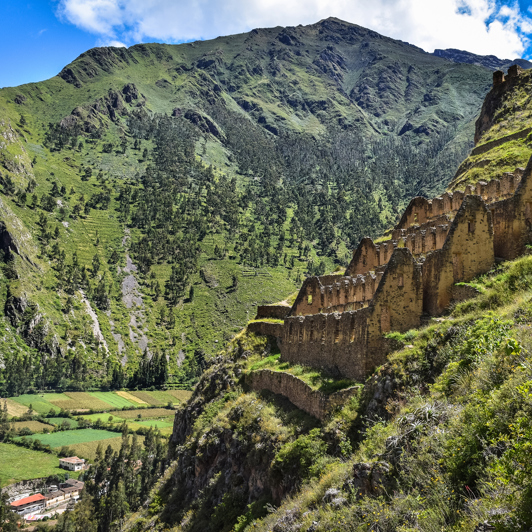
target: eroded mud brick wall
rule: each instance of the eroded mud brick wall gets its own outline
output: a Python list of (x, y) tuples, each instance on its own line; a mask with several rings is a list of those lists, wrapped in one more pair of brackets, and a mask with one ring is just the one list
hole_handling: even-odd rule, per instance
[(443, 248), (428, 255), (423, 266), (423, 289), (424, 311), (432, 315), (439, 315), (451, 302), (451, 290), (454, 283), (470, 281), (476, 276), (489, 270), (494, 263), (493, 240), (493, 226), (490, 211), (479, 196), (466, 196), (464, 201), (453, 222)]

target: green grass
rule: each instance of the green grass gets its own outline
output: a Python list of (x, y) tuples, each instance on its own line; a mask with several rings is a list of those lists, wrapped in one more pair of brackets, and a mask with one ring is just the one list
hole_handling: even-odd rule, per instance
[[(89, 460), (94, 460), (95, 458), (97, 448), (100, 443), (105, 451), (109, 445), (116, 453), (120, 449), (122, 442), (122, 436), (117, 437), (103, 440), (73, 444), (69, 446), (73, 453), (79, 457)], [(137, 435), (138, 442), (142, 445), (144, 441), (144, 436)]]
[(117, 437), (116, 433), (97, 429), (80, 429), (76, 430), (62, 431), (57, 433), (29, 436), (26, 438), (31, 439), (38, 439), (44, 445), (50, 445), (51, 448), (58, 448), (62, 446), (69, 446), (82, 443), (105, 440)]
[(58, 456), (31, 450), (11, 444), (0, 443), (0, 484), (3, 486), (24, 480), (45, 477), (56, 474), (64, 474), (65, 471), (59, 467), (59, 461)]

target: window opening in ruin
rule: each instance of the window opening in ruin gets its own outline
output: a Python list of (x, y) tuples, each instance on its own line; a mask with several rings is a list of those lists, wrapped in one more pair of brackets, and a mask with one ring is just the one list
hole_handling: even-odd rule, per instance
[(463, 268), (462, 255), (457, 253), (458, 254), (453, 254), (453, 274), (454, 280), (455, 282), (460, 281), (463, 277)]
[(300, 324), (299, 331), (299, 343), (302, 343), (304, 338), (304, 328), (302, 324)]
[(338, 343), (340, 338), (340, 320), (338, 317), (336, 320), (335, 328), (335, 332), (334, 343)]
[(362, 265), (365, 267), (367, 264), (367, 259), (366, 255), (363, 255), (362, 260)]
[(388, 332), (391, 330), (390, 315), (389, 310), (387, 307), (383, 307), (381, 313), (381, 332), (386, 333), (384, 332)]
[(398, 277), (398, 287), (403, 287), (404, 285), (404, 278), (403, 274), (399, 274)]
[(293, 329), (293, 323), (290, 323), (289, 330), (289, 343), (292, 343)]
[(307, 302), (310, 306), (311, 305), (313, 300), (312, 295), (313, 294), (309, 294), (307, 297)]
[(470, 233), (474, 233), (475, 231), (475, 222), (474, 220), (470, 220), (468, 223), (468, 232)]

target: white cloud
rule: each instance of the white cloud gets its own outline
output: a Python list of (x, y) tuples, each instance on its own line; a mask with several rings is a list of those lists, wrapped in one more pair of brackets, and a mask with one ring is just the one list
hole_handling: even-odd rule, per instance
[(248, 31), (253, 28), (307, 24), (332, 16), (370, 28), (382, 34), (407, 41), (432, 52), (435, 48), (457, 48), (484, 55), (490, 54), (512, 59), (523, 54), (529, 43), (527, 35), (532, 32), (532, 22), (520, 10), (516, 0), (507, 1), (502, 5), (496, 0), (370, 0), (256, 0), (60, 0), (59, 14), (71, 23), (104, 39), (132, 43), (153, 39), (171, 42), (208, 38)]
[(120, 41), (111, 39), (112, 40), (108, 40), (104, 39), (105, 40), (100, 40), (98, 43), (99, 46), (114, 47), (122, 47), (127, 48), (126, 44)]

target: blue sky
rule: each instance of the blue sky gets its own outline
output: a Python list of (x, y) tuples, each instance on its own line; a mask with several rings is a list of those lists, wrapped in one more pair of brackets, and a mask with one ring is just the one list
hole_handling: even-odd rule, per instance
[(247, 31), (255, 27), (307, 24), (332, 16), (370, 28), (383, 34), (415, 44), (431, 52), (436, 48), (458, 48), (481, 54), (493, 54), (503, 58), (532, 57), (531, 37), (532, 33), (532, 0), (371, 0), (227, 0), (2, 0), (2, 14), (0, 87), (9, 86), (46, 79), (58, 73), (63, 67), (89, 48), (106, 45), (130, 45), (140, 42), (163, 42), (176, 43)]

